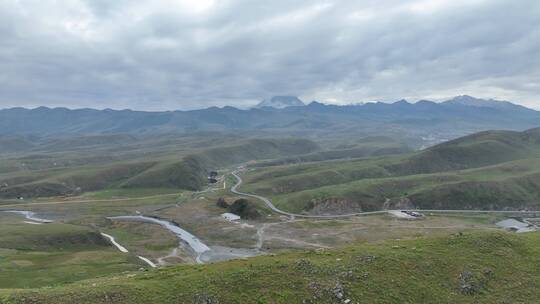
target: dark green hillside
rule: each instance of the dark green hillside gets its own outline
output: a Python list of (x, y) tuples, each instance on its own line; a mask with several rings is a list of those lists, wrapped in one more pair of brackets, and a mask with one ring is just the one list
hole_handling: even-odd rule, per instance
[[(390, 177), (439, 172), (476, 168), (524, 158), (540, 156), (540, 144), (536, 140), (540, 135), (540, 129), (535, 129), (524, 132), (500, 131), (482, 132), (437, 145), (422, 151), (405, 156), (389, 157), (384, 157), (327, 163), (308, 164), (288, 167), (284, 166), (269, 169), (253, 176), (253, 181), (257, 182), (265, 179), (272, 184), (272, 188), (284, 193), (309, 189), (311, 184), (315, 187), (349, 182), (361, 179)], [(269, 193), (264, 189), (256, 189), (265, 193)]]
[(461, 182), (455, 183), (441, 184), (425, 191), (421, 191), (412, 194), (408, 197), (415, 207), (429, 209), (485, 209), (489, 210), (518, 209), (532, 209), (536, 210), (540, 209), (540, 172), (537, 167), (534, 173), (525, 173), (519, 176), (511, 176), (505, 179), (499, 180), (490, 180), (486, 178), (483, 180), (469, 180), (465, 177)]
[(311, 141), (299, 139), (284, 139), (268, 140), (250, 140), (238, 145), (220, 147), (206, 150), (196, 154), (192, 154), (187, 156), (181, 161), (168, 164), (160, 164), (126, 181), (122, 186), (130, 188), (135, 187), (174, 187), (192, 190), (198, 190), (206, 184), (207, 171), (248, 161), (281, 157), (285, 155), (305, 154), (313, 151), (319, 149), (318, 145)]
[(5, 184), (0, 189), (0, 197), (11, 198), (20, 196), (25, 197), (41, 197), (67, 195), (79, 194), (83, 192), (96, 190), (120, 184), (123, 181), (152, 167), (155, 163), (147, 162), (131, 163), (117, 164), (105, 167), (81, 167), (68, 170), (56, 170), (20, 173), (14, 177), (10, 177), (0, 180), (0, 184)]
[(346, 248), (283, 254), (197, 266), (177, 266), (159, 270), (85, 281), (65, 286), (28, 290), (0, 290), (0, 298), (5, 304), (28, 303), (132, 303), (308, 303), (343, 303), (348, 300), (353, 303), (535, 303), (540, 296), (540, 275), (538, 269), (540, 250), (540, 234), (534, 233), (519, 235), (504, 233), (462, 233), (450, 236), (402, 241), (393, 240), (374, 245), (358, 244)]
[[(300, 139), (255, 139), (241, 141), (234, 145), (219, 145), (213, 148), (203, 149), (192, 149), (183, 156), (175, 157), (157, 155), (143, 158), (138, 161), (122, 162), (113, 162), (106, 165), (92, 166), (75, 166), (63, 168), (17, 172), (0, 176), (0, 197), (11, 198), (20, 196), (25, 197), (38, 197), (70, 195), (109, 188), (172, 188), (192, 190), (199, 190), (207, 184), (207, 171), (254, 160), (277, 158), (286, 156), (311, 153), (321, 148), (312, 141)], [(112, 137), (120, 141), (131, 140), (127, 137)], [(94, 143), (103, 141), (103, 136), (95, 138)]]
[(303, 164), (298, 165), (278, 166), (255, 170), (247, 175), (244, 190), (272, 197), (277, 205), (284, 209), (297, 212), (330, 213), (376, 210), (387, 208), (463, 209), (502, 209), (537, 208), (540, 200), (540, 184), (538, 178), (540, 171), (540, 129), (535, 129), (522, 132), (498, 131), (483, 132), (450, 141), (410, 155)]
[(386, 167), (392, 171), (401, 172), (410, 174), (419, 173), (427, 173), (480, 167), (533, 156), (540, 156), (540, 129), (534, 129), (523, 132), (501, 131), (488, 131), (474, 134), (437, 145), (419, 153), (397, 164)]
[(120, 184), (120, 187), (127, 188), (179, 188), (189, 190), (198, 190), (207, 183), (206, 167), (193, 156), (186, 156), (183, 160), (175, 162), (166, 162), (157, 164), (147, 170), (129, 178)]

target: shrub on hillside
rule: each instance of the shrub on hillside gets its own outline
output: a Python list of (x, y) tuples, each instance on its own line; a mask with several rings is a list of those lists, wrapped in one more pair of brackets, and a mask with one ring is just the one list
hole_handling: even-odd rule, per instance
[(250, 219), (255, 219), (260, 217), (261, 215), (252, 202), (246, 199), (242, 198), (237, 200), (230, 206), (229, 205), (229, 210), (230, 212), (240, 216), (241, 218)]

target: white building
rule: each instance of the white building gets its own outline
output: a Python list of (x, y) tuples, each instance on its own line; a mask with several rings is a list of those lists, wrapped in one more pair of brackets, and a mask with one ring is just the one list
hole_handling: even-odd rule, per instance
[(524, 222), (519, 221), (515, 219), (507, 219), (496, 223), (497, 226), (512, 231), (519, 233), (536, 231), (536, 229), (534, 226)]
[(231, 213), (223, 213), (221, 216), (225, 219), (229, 221), (236, 221), (241, 219), (241, 217), (235, 214)]

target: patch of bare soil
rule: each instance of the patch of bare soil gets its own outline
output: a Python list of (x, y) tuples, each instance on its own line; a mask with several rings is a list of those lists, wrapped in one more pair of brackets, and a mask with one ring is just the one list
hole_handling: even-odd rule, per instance
[(352, 213), (358, 212), (362, 212), (362, 205), (360, 202), (342, 198), (329, 198), (323, 200), (313, 201), (311, 206), (313, 206), (309, 213), (313, 215), (332, 215)]

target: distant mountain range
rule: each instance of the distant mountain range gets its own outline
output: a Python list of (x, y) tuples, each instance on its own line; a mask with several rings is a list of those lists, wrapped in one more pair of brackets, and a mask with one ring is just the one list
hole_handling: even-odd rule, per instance
[[(507, 101), (501, 101), (493, 99), (482, 99), (466, 95), (461, 95), (453, 98), (442, 103), (442, 104), (453, 105), (460, 105), (478, 107), (501, 109), (511, 109), (515, 110), (519, 109), (524, 110), (531, 110), (527, 108)], [(261, 108), (268, 107), (278, 109), (283, 109), (289, 107), (305, 106), (306, 104), (296, 96), (275, 96), (269, 99), (265, 99), (256, 105), (255, 108)], [(426, 100), (420, 100), (419, 104), (432, 103), (432, 101)], [(400, 103), (404, 104), (409, 102), (405, 100), (401, 100), (395, 103)], [(356, 105), (365, 105), (363, 103)], [(312, 102), (316, 103), (318, 102), (314, 101)]]
[(424, 100), (414, 103), (403, 100), (392, 103), (369, 103), (358, 105), (326, 105), (315, 101), (306, 105), (295, 96), (277, 96), (262, 102), (255, 108), (243, 110), (228, 106), (222, 108), (214, 107), (199, 110), (183, 111), (150, 112), (126, 110), (109, 110), (52, 108), (42, 107), (33, 109), (15, 108), (0, 110), (0, 135), (8, 135), (109, 134), (124, 133), (129, 134), (182, 133), (198, 131), (216, 131), (228, 133), (267, 133), (300, 136), (314, 136), (322, 138), (381, 135), (408, 137), (436, 143), (482, 130), (497, 129), (523, 130), (540, 126), (540, 112), (505, 101), (486, 100), (467, 96), (460, 96), (441, 103)]
[(500, 109), (513, 110), (531, 110), (527, 108), (519, 105), (517, 105), (507, 101), (502, 101), (491, 99), (481, 99), (466, 95), (461, 95), (463, 96), (458, 96), (443, 103), (447, 104), (462, 105), (468, 106)]

